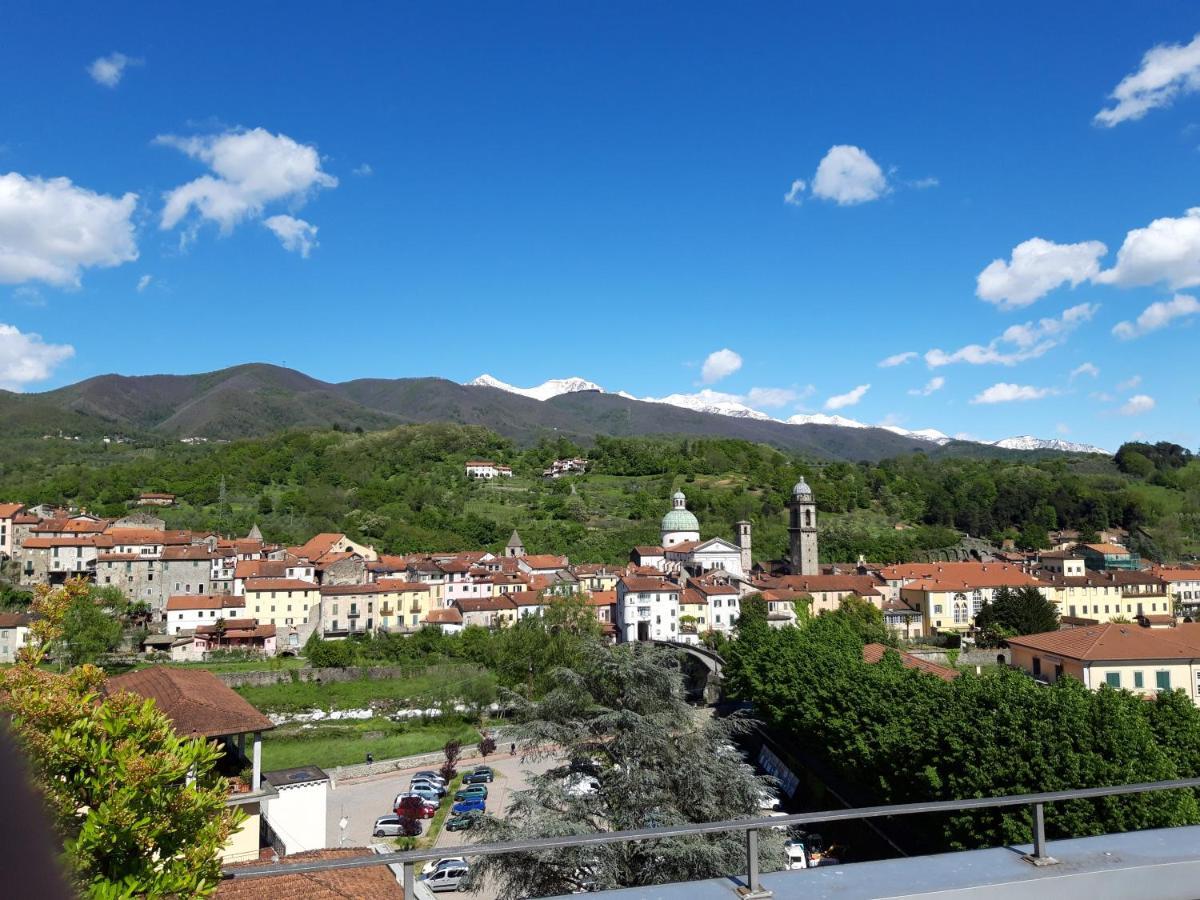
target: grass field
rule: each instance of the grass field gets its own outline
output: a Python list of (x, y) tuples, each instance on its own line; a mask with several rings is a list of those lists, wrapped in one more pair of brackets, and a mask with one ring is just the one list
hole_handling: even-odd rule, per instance
[(377, 760), (408, 756), (440, 750), (448, 740), (455, 739), (467, 745), (479, 740), (479, 732), (474, 726), (457, 720), (443, 723), (396, 723), (386, 719), (372, 719), (363, 721), (320, 724), (305, 728), (290, 726), (266, 732), (263, 737), (262, 764), (264, 771), (308, 765), (315, 765), (325, 768), (364, 763), (369, 752)]
[(468, 664), (456, 665), (451, 664), (415, 670), (411, 677), (377, 680), (365, 678), (346, 682), (286, 682), (272, 685), (239, 687), (237, 691), (255, 707), (265, 712), (289, 713), (310, 710), (338, 710), (366, 708), (373, 700), (404, 701), (420, 705), (445, 700), (480, 696), (474, 692), (494, 689), (495, 677), (482, 668)]

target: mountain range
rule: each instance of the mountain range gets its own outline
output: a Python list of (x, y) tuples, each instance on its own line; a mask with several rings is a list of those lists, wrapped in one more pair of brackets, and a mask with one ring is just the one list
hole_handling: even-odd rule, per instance
[(751, 409), (752, 415), (706, 408), (688, 408), (667, 398), (639, 400), (626, 394), (609, 393), (582, 379), (563, 379), (519, 391), (490, 377), (465, 385), (439, 378), (361, 379), (339, 383), (324, 382), (294, 370), (266, 364), (247, 364), (201, 374), (133, 376), (103, 375), (47, 392), (23, 394), (0, 391), (0, 417), (5, 437), (51, 436), (156, 435), (168, 438), (232, 439), (265, 435), (289, 428), (383, 429), (402, 424), (441, 422), (484, 426), (524, 445), (546, 437), (564, 437), (586, 445), (599, 436), (664, 435), (726, 437), (762, 443), (826, 459), (877, 460), (918, 450), (959, 455), (1006, 454), (1014, 451), (947, 439), (945, 443), (834, 417), (812, 417), (804, 421), (782, 422)]
[[(797, 414), (784, 419), (778, 419), (722, 394), (706, 390), (693, 394), (674, 394), (659, 398), (640, 398), (643, 402), (667, 404), (704, 413), (798, 425), (826, 425), (844, 428), (879, 428), (898, 435), (943, 446), (957, 439), (933, 428), (910, 430), (890, 424), (872, 425), (839, 415), (815, 414)], [(584, 391), (605, 392), (599, 385), (578, 377), (550, 380), (531, 388), (518, 388), (484, 373), (466, 384), (473, 386), (488, 386), (540, 400), (546, 400), (562, 394)], [(1111, 455), (1109, 451), (1090, 445), (1056, 439), (1044, 439), (1024, 435), (992, 441), (958, 439), (971, 443), (1011, 450), (1050, 450), (1062, 452), (1097, 453)], [(619, 391), (618, 396), (630, 399), (640, 399)]]

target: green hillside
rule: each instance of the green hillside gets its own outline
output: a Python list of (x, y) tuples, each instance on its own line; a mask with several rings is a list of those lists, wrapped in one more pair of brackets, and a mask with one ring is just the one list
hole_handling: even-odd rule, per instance
[[(295, 431), (264, 438), (193, 445), (159, 439), (126, 444), (38, 439), (0, 439), (0, 499), (75, 504), (104, 515), (121, 515), (140, 491), (171, 491), (181, 504), (162, 513), (171, 526), (243, 533), (256, 522), (273, 541), (300, 542), (318, 531), (343, 531), (388, 553), (501, 547), (516, 526), (531, 551), (565, 553), (577, 560), (621, 562), (632, 544), (658, 542), (658, 523), (674, 490), (683, 489), (706, 534), (733, 538), (733, 522), (744, 517), (754, 523), (755, 558), (781, 557), (786, 546), (785, 499), (801, 474), (813, 485), (821, 515), (821, 554), (824, 560), (853, 560), (860, 552), (873, 561), (892, 561), (957, 542), (961, 533), (996, 541), (1012, 537), (1020, 546), (1039, 544), (1049, 529), (1069, 527), (1088, 532), (1112, 526), (1129, 527), (1145, 556), (1174, 558), (1200, 550), (1200, 463), (1187, 454), (1175, 463), (1073, 456), (976, 458), (909, 453), (877, 463), (832, 462), (735, 439), (598, 438), (586, 449), (560, 437), (527, 447), (480, 426), (434, 424), (402, 426), (381, 432)], [(515, 478), (478, 484), (465, 478), (462, 463), (478, 455), (514, 466)], [(539, 473), (553, 458), (582, 454), (593, 460), (588, 474), (547, 482)]]

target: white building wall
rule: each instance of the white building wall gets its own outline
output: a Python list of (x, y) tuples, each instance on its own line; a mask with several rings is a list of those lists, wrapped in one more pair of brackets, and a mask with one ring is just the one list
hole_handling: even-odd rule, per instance
[(326, 781), (277, 786), (278, 796), (262, 800), (263, 815), (274, 832), (284, 844), (286, 855), (326, 848), (327, 796), (330, 782)]

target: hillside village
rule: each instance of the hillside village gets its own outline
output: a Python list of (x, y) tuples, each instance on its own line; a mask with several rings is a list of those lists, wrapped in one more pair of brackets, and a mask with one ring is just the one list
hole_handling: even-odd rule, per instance
[[(472, 625), (495, 628), (542, 612), (554, 597), (582, 596), (612, 642), (663, 641), (694, 644), (735, 631), (743, 597), (761, 593), (775, 627), (795, 622), (799, 608), (807, 615), (834, 610), (852, 594), (874, 605), (897, 640), (912, 642), (973, 634), (976, 617), (1000, 589), (1032, 586), (1055, 605), (1063, 628), (1083, 628), (1115, 623), (1155, 631), (1190, 623), (1200, 610), (1200, 568), (1147, 566), (1125, 547), (1120, 530), (1106, 532), (1097, 543), (1078, 543), (1071, 532), (1056, 533), (1052, 550), (978, 552), (969, 560), (881, 565), (865, 560), (819, 563), (817, 505), (811, 488), (801, 478), (787, 503), (789, 551), (786, 559), (755, 559), (750, 521), (735, 522), (736, 542), (703, 534), (683, 492), (676, 492), (662, 518), (659, 545), (631, 547), (624, 566), (534, 552), (515, 530), (501, 554), (478, 550), (392, 556), (340, 533), (319, 533), (296, 547), (273, 543), (255, 527), (242, 537), (173, 529), (148, 510), (174, 502), (170, 493), (141, 494), (132, 513), (112, 520), (77, 510), (0, 503), (0, 554), (13, 581), (24, 588), (82, 577), (100, 587), (117, 588), (151, 625), (140, 651), (175, 660), (202, 660), (215, 650), (240, 650), (269, 656), (298, 653), (311, 636), (334, 640), (381, 631), (406, 634), (431, 626), (451, 633)], [(24, 641), (28, 622), (10, 613), (0, 627), (0, 660), (11, 660)], [(503, 475), (503, 468), (485, 459), (466, 462), (466, 476), (485, 479)], [(556, 462), (546, 478), (565, 468)], [(583, 463), (568, 459), (566, 469)]]

